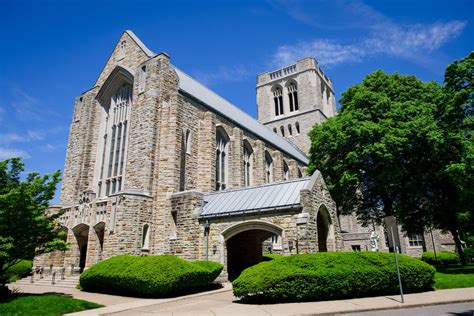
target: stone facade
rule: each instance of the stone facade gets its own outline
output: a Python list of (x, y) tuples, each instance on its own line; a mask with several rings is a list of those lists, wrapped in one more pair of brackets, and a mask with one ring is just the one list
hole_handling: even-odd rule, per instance
[[(179, 76), (166, 53), (156, 54), (148, 50), (132, 32), (126, 31), (121, 36), (93, 88), (76, 98), (70, 131), (61, 192), (61, 204), (52, 211), (62, 210), (60, 221), (70, 244), (70, 251), (45, 255), (35, 258), (35, 265), (73, 266), (81, 270), (103, 259), (120, 254), (146, 255), (173, 254), (189, 260), (209, 259), (224, 263), (226, 267), (224, 274), (232, 278), (245, 266), (260, 261), (264, 248), (285, 254), (347, 250), (355, 242), (344, 231), (346, 223), (337, 217), (336, 206), (327, 189), (322, 176), (317, 172), (310, 178), (311, 185), (299, 192), (299, 208), (271, 210), (265, 212), (216, 217), (211, 219), (201, 217), (205, 194), (214, 191), (218, 185), (216, 174), (225, 170), (225, 189), (236, 189), (245, 186), (245, 176), (250, 173), (249, 186), (266, 186), (269, 171), (272, 175), (271, 181), (297, 180), (305, 174), (307, 160), (298, 150), (283, 150), (288, 141), (270, 133), (270, 138), (261, 137), (259, 132), (205, 103), (199, 97), (181, 89)], [(309, 142), (306, 134), (312, 126), (335, 114), (335, 100), (331, 81), (324, 75), (314, 59), (306, 58), (292, 66), (258, 76), (257, 99), (260, 122), (270, 127), (299, 123), (300, 133), (289, 138), (304, 152), (308, 152)], [(298, 84), (299, 111), (275, 118), (270, 110), (273, 97), (269, 94), (275, 83), (285, 86), (289, 79)], [(217, 153), (216, 134), (223, 135), (227, 142), (225, 146), (225, 159)], [(251, 159), (244, 166), (244, 145), (251, 150)], [(130, 87), (131, 95), (116, 95), (124, 87)], [(354, 224), (355, 233), (366, 234), (358, 224)], [(267, 170), (266, 156), (272, 158), (271, 171)], [(121, 122), (110, 128), (117, 115), (121, 115)]]
[[(336, 115), (336, 104), (332, 81), (325, 75), (314, 58), (304, 58), (295, 64), (270, 72), (260, 74), (257, 78), (257, 97), (258, 117), (259, 121), (269, 127), (276, 133), (289, 139), (305, 153), (309, 153), (310, 143), (308, 133), (316, 123), (321, 123), (330, 117)], [(282, 90), (283, 113), (275, 113), (275, 97), (274, 92), (279, 86)], [(291, 82), (295, 84), (297, 91), (296, 97), (297, 101), (290, 101), (290, 86)], [(299, 106), (295, 108), (296, 102)]]

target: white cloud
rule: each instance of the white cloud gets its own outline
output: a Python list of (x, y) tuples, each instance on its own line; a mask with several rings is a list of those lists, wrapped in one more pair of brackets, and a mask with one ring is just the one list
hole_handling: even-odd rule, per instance
[(365, 57), (375, 55), (387, 55), (409, 59), (416, 55), (430, 53), (436, 50), (450, 40), (458, 36), (465, 27), (467, 23), (464, 21), (451, 21), (446, 23), (437, 23), (429, 25), (424, 25), (420, 24), (408, 26), (402, 26), (391, 23), (387, 23), (379, 25), (372, 35), (355, 43), (345, 44), (325, 39), (317, 39), (310, 41), (303, 41), (293, 45), (285, 45), (278, 47), (273, 57), (273, 61), (275, 66), (279, 67), (293, 63), (302, 57), (313, 56), (322, 64), (327, 66), (331, 66), (347, 62), (361, 61)]
[[(318, 10), (309, 11), (304, 9), (300, 2), (296, 0), (276, 0), (269, 2), (275, 7), (284, 8), (286, 13), (294, 19), (303, 23), (321, 28), (325, 28), (320, 24), (327, 24), (327, 16), (322, 13), (326, 10), (337, 11), (338, 15), (336, 20), (343, 20), (346, 28), (353, 33), (355, 28), (363, 29), (367, 35), (349, 42), (343, 42), (333, 39), (321, 38), (293, 43), (288, 43), (279, 47), (273, 55), (273, 66), (279, 67), (293, 63), (302, 57), (313, 56), (322, 64), (326, 66), (332, 66), (347, 62), (358, 62), (369, 56), (380, 55), (386, 55), (408, 59), (418, 62), (450, 40), (458, 36), (466, 26), (468, 22), (456, 20), (444, 22), (438, 22), (431, 24), (406, 24), (398, 23), (372, 7), (358, 0), (340, 1), (335, 1), (328, 3), (321, 3)], [(329, 23), (332, 28), (336, 27), (336, 23)]]
[(14, 148), (8, 148), (0, 147), (0, 160), (4, 160), (9, 158), (18, 157), (22, 157), (23, 159), (27, 159), (31, 157), (26, 151), (20, 149)]
[(54, 117), (58, 117), (58, 113), (51, 110), (50, 107), (46, 107), (36, 98), (32, 96), (25, 91), (18, 87), (13, 88), (13, 98), (11, 102), (11, 107), (12, 107), (17, 118), (22, 121), (49, 121)]
[(41, 130), (28, 130), (27, 132), (23, 134), (15, 133), (8, 133), (0, 134), (0, 144), (22, 143), (34, 141), (43, 140), (45, 137), (45, 132)]
[(64, 148), (64, 145), (62, 144), (54, 144), (48, 143), (41, 147), (44, 152), (52, 152), (58, 150), (56, 149)]
[(203, 72), (199, 71), (195, 72), (195, 77), (201, 82), (206, 85), (213, 85), (222, 81), (229, 82), (239, 82), (247, 80), (249, 77), (254, 75), (254, 72), (249, 70), (247, 67), (241, 66), (236, 66), (232, 67), (220, 66), (216, 71), (210, 72)]

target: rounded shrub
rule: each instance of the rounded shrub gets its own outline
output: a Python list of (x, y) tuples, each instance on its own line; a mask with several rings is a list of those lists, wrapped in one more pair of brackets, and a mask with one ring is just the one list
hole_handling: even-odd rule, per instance
[(424, 252), (422, 255), (421, 260), (432, 265), (439, 265), (458, 264), (460, 261), (459, 257), (457, 254), (450, 252), (437, 252), (436, 254), (436, 258), (434, 252)]
[(80, 285), (82, 289), (86, 291), (130, 295), (146, 297), (166, 297), (179, 295), (195, 291), (210, 284), (219, 275), (223, 268), (221, 264), (206, 261), (190, 262), (172, 255), (148, 256), (139, 257), (141, 256), (121, 255), (99, 262), (83, 272), (80, 277)]
[(8, 268), (6, 271), (6, 279), (10, 282), (14, 282), (29, 275), (32, 271), (32, 265), (33, 265), (31, 260), (21, 260), (16, 263)]
[(262, 259), (262, 261), (267, 261), (274, 260), (276, 259), (283, 258), (283, 255), (274, 253), (270, 253), (266, 254), (263, 254)]
[(470, 262), (474, 262), (474, 248), (464, 248), (463, 250), (463, 254), (467, 261)]
[[(399, 290), (398, 282), (393, 253), (357, 252), (335, 252), (333, 253), (321, 253), (293, 255), (260, 263), (243, 271), (241, 275), (232, 282), (235, 296), (246, 299), (252, 298), (267, 301), (302, 301), (335, 299), (368, 296), (397, 294)], [(405, 292), (415, 292), (427, 290), (431, 290), (433, 285), (435, 269), (431, 266), (417, 259), (404, 255), (398, 255), (403, 288)]]

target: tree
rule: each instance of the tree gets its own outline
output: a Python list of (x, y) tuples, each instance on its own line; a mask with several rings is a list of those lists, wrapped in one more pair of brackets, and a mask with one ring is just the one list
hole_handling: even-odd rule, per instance
[(350, 87), (343, 95), (338, 115), (313, 128), (310, 133), (311, 143), (309, 172), (319, 169), (325, 177), (332, 195), (338, 205), (338, 213), (343, 214), (355, 213), (363, 222), (380, 221), (384, 216), (395, 215), (408, 233), (420, 233), (426, 227), (434, 226), (451, 232), (457, 244), (461, 245), (457, 237), (460, 210), (466, 208), (464, 203), (472, 198), (472, 192), (464, 189), (472, 173), (472, 158), (472, 144), (466, 141), (464, 125), (465, 120), (460, 120), (459, 104), (454, 104), (454, 98), (447, 87), (441, 87), (434, 82), (423, 83), (413, 76), (404, 76), (397, 74), (388, 75), (379, 70), (365, 77), (362, 83)]
[(60, 214), (47, 214), (47, 208), (54, 195), (56, 186), (60, 180), (60, 170), (50, 175), (41, 176), (37, 173), (31, 173), (27, 175), (25, 180), (21, 180), (20, 176), (25, 166), (19, 158), (12, 158), (0, 162), (0, 290), (5, 287), (6, 280), (5, 271), (21, 259), (32, 259), (36, 255), (57, 250), (67, 250), (67, 245), (62, 238), (64, 233), (60, 231), (57, 220)]
[[(439, 121), (445, 131), (450, 144), (459, 144), (455, 149), (446, 153), (448, 159), (441, 173), (440, 193), (441, 202), (453, 209), (455, 214), (455, 220), (457, 224), (455, 235), (459, 232), (460, 236), (469, 243), (474, 244), (474, 207), (472, 202), (474, 197), (474, 137), (472, 133), (474, 122), (473, 118), (474, 110), (474, 52), (471, 52), (468, 56), (452, 63), (446, 68), (444, 84), (444, 98), (439, 107)], [(455, 236), (458, 249), (461, 253), (460, 240)]]
[[(430, 140), (436, 136), (436, 125), (433, 118), (436, 107), (434, 101), (441, 96), (441, 87), (434, 82), (424, 83), (418, 80), (414, 76), (388, 75), (379, 69), (365, 78), (362, 84), (352, 86), (344, 93), (340, 102), (342, 106), (338, 114), (321, 125), (316, 125), (310, 133), (312, 144), (310, 151), (310, 171), (320, 169), (327, 179), (329, 186), (342, 214), (355, 212), (364, 221), (379, 220), (384, 216), (396, 215), (396, 209), (402, 202), (403, 192), (410, 193), (409, 186), (416, 186), (417, 174), (426, 171), (419, 168), (420, 162), (427, 169), (432, 158), (424, 153), (431, 148)], [(411, 230), (422, 228), (414, 225)]]

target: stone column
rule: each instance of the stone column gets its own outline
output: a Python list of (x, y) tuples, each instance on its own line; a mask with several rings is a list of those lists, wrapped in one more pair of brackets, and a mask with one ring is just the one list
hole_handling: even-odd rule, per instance
[(215, 115), (211, 112), (205, 112), (204, 117), (200, 124), (201, 125), (198, 134), (198, 167), (196, 171), (198, 176), (197, 179), (197, 190), (203, 192), (209, 192), (215, 190), (215, 172), (216, 138)]
[(299, 179), (298, 178), (298, 165), (296, 161), (292, 159), (288, 161), (289, 173), (289, 180)]
[(230, 154), (231, 167), (229, 171), (229, 188), (235, 188), (242, 187), (244, 181), (243, 172), (244, 174), (243, 165), (243, 142), (242, 144), (243, 133), (241, 129), (237, 127), (233, 127), (233, 132), (232, 139), (230, 144), (231, 148), (231, 156)]
[(253, 178), (255, 186), (256, 185), (260, 185), (265, 183), (265, 147), (264, 143), (260, 140), (255, 141), (254, 156), (254, 174), (253, 172), (254, 178)]
[(200, 259), (199, 245), (202, 244), (201, 239), (205, 237), (200, 234), (200, 225), (197, 218), (200, 209), (203, 203), (203, 194), (196, 191), (186, 191), (182, 192), (176, 193), (171, 197), (171, 212), (175, 212), (176, 223), (176, 239), (174, 240), (171, 252), (182, 258), (190, 260), (196, 260)]
[(276, 181), (281, 181), (284, 179), (283, 166), (283, 157), (281, 152), (279, 151), (274, 151), (271, 153), (273, 160), (273, 180)]

